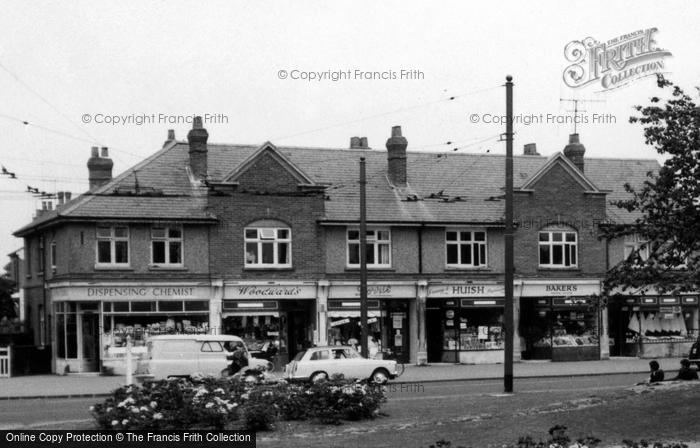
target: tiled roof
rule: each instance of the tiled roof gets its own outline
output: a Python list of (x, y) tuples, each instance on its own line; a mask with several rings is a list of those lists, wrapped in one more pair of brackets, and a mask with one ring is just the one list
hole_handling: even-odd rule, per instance
[[(407, 152), (408, 187), (399, 190), (392, 187), (387, 180), (387, 154), (385, 150), (278, 147), (280, 153), (318, 184), (327, 185), (326, 220), (336, 222), (357, 221), (359, 216), (359, 158), (365, 156), (367, 163), (367, 218), (369, 222), (444, 223), (497, 223), (503, 220), (504, 204), (503, 200), (489, 200), (503, 195), (504, 175), (504, 155)], [(45, 213), (17, 232), (19, 234), (58, 218), (70, 218), (207, 220), (216, 219), (208, 212), (204, 188), (190, 181), (187, 168), (189, 148), (187, 142), (174, 142), (97, 190), (80, 196), (55, 211)], [(610, 190), (608, 200), (625, 199), (624, 182), (640, 187), (648, 171), (656, 171), (660, 166), (654, 160), (595, 159), (585, 158), (586, 177), (601, 190)], [(210, 180), (221, 181), (261, 147), (253, 145), (232, 145), (208, 144), (208, 168)], [(514, 161), (514, 184), (516, 188), (526, 182), (549, 159), (541, 156), (515, 156)], [(630, 223), (638, 216), (608, 205), (608, 217), (618, 222)], [(112, 194), (116, 188), (134, 190), (137, 183), (142, 192), (160, 192), (162, 196), (133, 196)], [(460, 197), (456, 202), (441, 199)], [(440, 198), (430, 199), (431, 195), (443, 194)]]

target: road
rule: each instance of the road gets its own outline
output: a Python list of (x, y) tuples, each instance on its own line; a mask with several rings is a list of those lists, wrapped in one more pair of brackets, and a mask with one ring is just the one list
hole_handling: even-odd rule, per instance
[[(394, 419), (410, 420), (425, 413), (445, 419), (464, 418), (468, 414), (480, 415), (497, 412), (504, 407), (522, 407), (543, 406), (549, 403), (584, 397), (596, 392), (620, 389), (641, 380), (640, 375), (608, 375), (602, 376), (534, 379), (515, 379), (515, 395), (503, 396), (502, 380), (432, 382), (399, 384), (390, 383), (387, 391), (388, 401), (382, 409)], [(47, 429), (52, 427), (73, 428), (90, 428), (91, 419), (88, 408), (100, 398), (76, 399), (46, 399), (0, 400), (0, 429), (28, 428)]]

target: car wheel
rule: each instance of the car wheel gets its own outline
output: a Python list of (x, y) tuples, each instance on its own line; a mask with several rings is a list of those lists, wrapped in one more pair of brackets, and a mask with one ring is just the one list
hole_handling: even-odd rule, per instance
[(389, 374), (387, 370), (385, 369), (378, 369), (373, 372), (373, 373), (370, 379), (372, 383), (379, 384), (385, 384), (388, 382), (389, 378)]
[(323, 372), (317, 372), (313, 374), (312, 374), (310, 378), (311, 382), (314, 383), (327, 380), (329, 378), (328, 377), (327, 373)]

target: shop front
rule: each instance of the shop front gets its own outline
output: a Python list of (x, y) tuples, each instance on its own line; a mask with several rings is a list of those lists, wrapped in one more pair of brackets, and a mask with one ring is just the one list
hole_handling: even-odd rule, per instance
[(477, 284), (473, 283), (457, 284), (432, 283), (428, 285), (428, 292), (426, 306), (426, 323), (428, 362), (437, 362), (475, 364), (503, 363), (504, 358), (505, 335), (503, 330), (504, 314), (504, 288), (502, 284)]
[(145, 353), (147, 340), (150, 336), (162, 334), (185, 334), (208, 333), (210, 329), (210, 302), (211, 288), (199, 285), (159, 285), (146, 284), (114, 285), (105, 284), (86, 286), (53, 286), (48, 289), (53, 306), (54, 320), (53, 338), (55, 343), (54, 364), (56, 373), (81, 372), (99, 372), (124, 374), (127, 342), (131, 342), (131, 353), (136, 360)]
[(698, 295), (658, 296), (653, 295), (633, 296), (617, 295), (609, 298), (610, 353), (619, 356), (637, 356), (647, 358), (682, 357), (687, 356), (693, 343), (697, 341), (700, 328), (698, 302)]
[(601, 316), (600, 283), (596, 280), (583, 282), (554, 280), (552, 281), (523, 281), (520, 302), (520, 311), (518, 331), (521, 338), (522, 358), (527, 360), (548, 359), (555, 361), (580, 361), (601, 359), (601, 335), (605, 333)]
[[(411, 335), (410, 324), (411, 304), (415, 299), (416, 289), (415, 284), (369, 284), (368, 289), (368, 347), (370, 356), (396, 359), (400, 362), (409, 363), (411, 355)], [(359, 348), (361, 344), (360, 301), (359, 286), (346, 284), (331, 284), (327, 306), (328, 343), (332, 345), (355, 345)]]
[(300, 351), (311, 346), (316, 328), (316, 285), (311, 283), (295, 284), (270, 283), (225, 283), (221, 312), (221, 326), (223, 334), (229, 334), (241, 337), (253, 355), (271, 360), (278, 371)]

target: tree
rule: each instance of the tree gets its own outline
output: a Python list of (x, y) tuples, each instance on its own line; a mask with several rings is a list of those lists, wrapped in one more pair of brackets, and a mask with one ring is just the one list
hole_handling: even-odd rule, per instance
[(0, 279), (0, 320), (5, 317), (10, 320), (15, 319), (17, 315), (12, 297), (12, 293), (14, 292), (14, 283), (3, 276)]
[(619, 238), (636, 233), (647, 243), (646, 249), (640, 248), (609, 271), (604, 284), (608, 290), (619, 286), (623, 289), (653, 287), (662, 292), (676, 292), (698, 291), (700, 283), (700, 109), (684, 91), (658, 74), (657, 81), (658, 87), (671, 94), (665, 101), (657, 97), (651, 98), (651, 105), (634, 107), (642, 116), (630, 117), (630, 122), (643, 124), (646, 144), (651, 145), (666, 159), (658, 173), (647, 173), (648, 178), (638, 191), (626, 183), (625, 188), (631, 195), (630, 199), (612, 203), (631, 212), (642, 213), (633, 225), (609, 225), (602, 230), (605, 238)]

